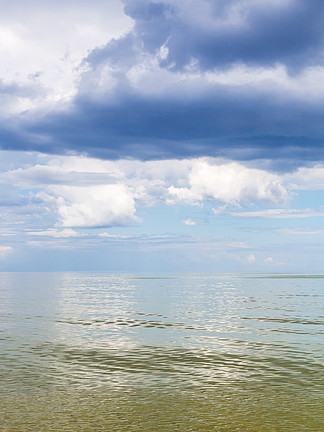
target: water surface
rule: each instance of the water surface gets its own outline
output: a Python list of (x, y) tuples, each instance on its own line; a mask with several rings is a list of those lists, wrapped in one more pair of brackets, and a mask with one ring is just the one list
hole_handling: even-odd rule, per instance
[(132, 432), (189, 431), (264, 432), (303, 431), (322, 432), (324, 428), (323, 404), (324, 400), (323, 360), (324, 326), (324, 277), (278, 275), (274, 276), (235, 276), (231, 275), (150, 277), (97, 273), (1, 273), (0, 304), (0, 333), (1, 353), (0, 362), (1, 430), (10, 432), (39, 431), (101, 431)]

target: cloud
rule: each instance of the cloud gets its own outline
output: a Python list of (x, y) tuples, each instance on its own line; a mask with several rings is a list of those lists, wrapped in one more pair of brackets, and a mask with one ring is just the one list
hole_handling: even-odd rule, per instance
[(127, 225), (140, 221), (135, 215), (135, 207), (134, 200), (127, 188), (123, 185), (116, 184), (112, 185), (105, 185), (89, 187), (67, 186), (54, 186), (49, 189), (56, 201), (57, 209), (62, 227), (97, 227), (118, 225), (119, 226)]
[(135, 32), (149, 52), (155, 52), (161, 45), (166, 44), (168, 51), (168, 57), (162, 61), (164, 66), (176, 69), (182, 69), (191, 64), (194, 59), (202, 69), (223, 68), (235, 63), (270, 65), (281, 63), (293, 68), (300, 67), (322, 61), (321, 54), (323, 38), (324, 8), (321, 1), (310, 2), (306, 0), (274, 1), (252, 1), (246, 2), (235, 0), (222, 1), (202, 0), (198, 3), (193, 0), (180, 1), (176, 0), (163, 1), (125, 0), (125, 11), (135, 22)]
[(255, 255), (251, 254), (246, 258), (246, 262), (250, 264), (255, 263), (256, 259)]
[[(131, 20), (122, 12), (122, 3), (118, 0), (110, 0), (109, 3), (99, 0), (95, 1), (95, 7), (84, 1), (70, 0), (66, 2), (59, 1), (55, 2), (36, 0), (32, 2), (25, 2), (21, 0), (9, 3), (1, 0), (0, 34), (1, 44), (0, 61), (7, 66), (2, 69), (1, 76), (8, 88), (12, 88), (9, 106), (11, 114), (23, 112), (32, 109), (51, 109), (58, 104), (64, 104), (73, 98), (77, 91), (77, 83), (80, 70), (79, 65), (83, 57), (87, 55), (88, 51), (99, 45), (105, 44), (114, 37), (118, 37), (131, 28)], [(21, 91), (13, 91), (14, 86), (29, 88), (29, 92), (21, 96)]]
[(110, 242), (120, 243), (121, 242), (125, 242), (130, 245), (131, 244), (137, 245), (145, 243), (161, 244), (172, 244), (191, 243), (195, 243), (199, 240), (196, 237), (179, 235), (165, 234), (111, 234), (107, 232), (103, 232), (98, 234), (98, 238), (99, 237)]
[[(53, 224), (58, 220), (61, 226), (66, 228), (81, 227), (124, 226), (140, 222), (135, 210), (156, 206), (195, 205), (202, 207), (211, 201), (218, 206), (218, 210), (213, 209), (214, 214), (223, 213), (228, 206), (242, 207), (261, 204), (277, 206), (288, 203), (289, 189), (284, 183), (285, 175), (275, 174), (269, 171), (249, 167), (239, 163), (220, 159), (208, 158), (150, 161), (128, 160), (108, 161), (80, 156), (62, 156), (52, 157), (44, 155), (35, 155), (34, 163), (27, 158), (24, 162), (19, 161), (20, 168), (16, 168), (8, 163), (11, 169), (0, 172), (0, 188), (3, 184), (5, 201), (1, 204), (11, 212), (19, 210), (20, 214), (30, 214), (29, 221), (35, 220), (36, 214), (39, 221), (47, 219)], [(275, 210), (248, 212), (233, 212), (234, 215), (244, 215), (274, 217), (284, 217), (290, 210)], [(36, 235), (62, 235), (73, 231), (43, 230), (45, 229), (28, 229)], [(289, 212), (289, 217), (296, 216), (297, 210)], [(189, 218), (183, 223), (190, 224), (195, 223)]]
[[(191, 159), (150, 161), (128, 160), (108, 161), (80, 156), (59, 156), (53, 157), (42, 154), (27, 155), (17, 159), (18, 169), (14, 162), (17, 155), (4, 152), (1, 158), (2, 162), (0, 176), (2, 218), (3, 222), (18, 221), (29, 225), (25, 229), (35, 235), (46, 235), (54, 237), (74, 235), (71, 228), (78, 227), (128, 226), (140, 223), (138, 212), (151, 207), (193, 205), (202, 209), (211, 203), (213, 215), (221, 214), (233, 216), (286, 219), (299, 218), (322, 217), (324, 213), (322, 208), (288, 208), (298, 190), (315, 188), (320, 191), (323, 172), (321, 165), (300, 168), (289, 174), (274, 173), (265, 169), (257, 169), (250, 165), (216, 158), (195, 158)], [(185, 225), (193, 224), (194, 220), (189, 217), (182, 221)], [(272, 206), (276, 208), (259, 209), (260, 205)], [(67, 229), (50, 228), (56, 224)]]
[(137, 237), (136, 235), (122, 235), (112, 234), (105, 232), (101, 233), (100, 234), (99, 232), (98, 237), (105, 238), (107, 238), (115, 240), (126, 239), (133, 239)]
[(223, 203), (237, 205), (246, 204), (253, 201), (273, 203), (282, 203), (286, 201), (288, 195), (286, 190), (282, 185), (279, 176), (261, 170), (249, 168), (234, 162), (215, 165), (205, 160), (196, 160), (193, 164), (191, 172), (189, 174), (189, 183), (190, 187), (178, 187), (170, 186), (169, 190), (172, 200), (187, 203), (193, 203), (208, 199), (212, 199)]
[(213, 214), (217, 215), (223, 213), (226, 209), (228, 205), (226, 204), (222, 206), (220, 206), (216, 209), (214, 208), (212, 209), (213, 213)]
[(45, 236), (57, 238), (64, 238), (77, 237), (81, 235), (81, 234), (77, 232), (72, 229), (67, 228), (62, 230), (58, 230), (53, 228), (51, 228), (44, 231), (30, 231), (26, 233), (27, 235), (38, 236)]
[(192, 220), (189, 218), (190, 219), (183, 220), (182, 223), (188, 226), (195, 226), (196, 224), (196, 222)]
[(320, 208), (321, 209), (315, 209), (308, 208), (304, 209), (270, 209), (253, 211), (235, 212), (230, 213), (234, 216), (253, 217), (279, 219), (290, 219), (301, 218), (320, 217), (324, 217), (324, 209)]
[(7, 256), (13, 252), (13, 248), (9, 246), (0, 246), (0, 260), (2, 260), (6, 258)]
[(86, 3), (72, 0), (66, 3), (33, 2), (30, 22), (24, 19), (27, 6), (21, 0), (5, 7), (0, 26), (6, 46), (5, 58), (7, 74), (0, 76), (0, 91), (4, 96), (3, 112), (0, 116), (0, 144), (2, 148), (40, 151), (45, 153), (68, 154), (73, 153), (116, 159), (132, 157), (143, 160), (208, 156), (245, 160), (271, 158), (275, 167), (287, 170), (311, 161), (324, 160), (323, 134), (324, 80), (323, 46), (324, 34), (324, 6), (319, 0), (287, 0), (245, 1), (177, 0), (161, 1), (127, 0), (123, 1), (125, 14), (119, 1)]
[[(44, 118), (38, 117), (24, 126), (24, 140), (18, 141), (19, 148), (26, 149), (33, 148), (41, 152), (63, 153), (70, 151), (85, 153), (92, 156), (117, 159), (131, 156), (142, 159), (156, 159), (194, 157), (205, 155), (243, 160), (248, 158), (290, 159), (291, 165), (300, 161), (315, 160), (324, 156), (322, 135), (324, 131), (322, 119), (323, 97), (318, 101), (309, 100), (309, 95), (296, 101), (294, 93), (277, 84), (275, 73), (270, 84), (266, 81), (261, 85), (242, 85), (217, 83), (207, 79), (204, 75), (199, 74), (195, 77), (180, 76), (160, 95), (146, 94), (129, 82), (127, 77), (119, 76), (120, 84), (116, 84), (113, 94), (106, 94), (105, 89), (91, 89), (90, 93), (76, 99), (73, 111), (60, 113), (50, 113)], [(103, 81), (94, 70), (89, 79), (95, 83)], [(157, 75), (153, 88), (163, 86), (164, 80)], [(2, 140), (2, 147), (13, 146), (13, 139), (9, 142)], [(100, 94), (101, 100), (91, 100), (96, 93)], [(142, 79), (145, 85), (149, 80), (145, 74)]]
[(302, 227), (300, 228), (284, 228), (277, 231), (281, 234), (288, 235), (320, 235), (324, 234), (324, 229), (318, 229), (306, 228)]
[(290, 188), (296, 190), (324, 190), (324, 164), (316, 164), (315, 166), (309, 167), (300, 167), (296, 170), (294, 172), (290, 173), (285, 176), (285, 181), (290, 184)]
[(268, 264), (272, 264), (273, 262), (273, 258), (272, 257), (268, 257), (264, 259), (264, 262)]

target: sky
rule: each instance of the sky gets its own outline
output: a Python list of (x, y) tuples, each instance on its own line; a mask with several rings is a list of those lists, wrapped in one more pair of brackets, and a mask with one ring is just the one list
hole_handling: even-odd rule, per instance
[(72, 271), (254, 273), (323, 273), (324, 239), (324, 2), (319, 0), (95, 0), (18, 0), (12, 2), (0, 1), (0, 271)]

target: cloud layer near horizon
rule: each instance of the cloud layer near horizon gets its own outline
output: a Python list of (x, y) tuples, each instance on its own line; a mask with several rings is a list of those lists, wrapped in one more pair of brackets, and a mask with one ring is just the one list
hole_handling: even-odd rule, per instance
[[(26, 67), (22, 38), (27, 35), (27, 45), (43, 54), (53, 46), (54, 29), (49, 27), (44, 38), (37, 40), (37, 31), (44, 35), (44, 28), (35, 26), (42, 16), (48, 19), (67, 7), (59, 2), (55, 11), (48, 2), (33, 2), (34, 22), (22, 24), (22, 10), (31, 12), (29, 2), (20, 2), (21, 10), (10, 8), (2, 15), (0, 31), (12, 58), (17, 55), (17, 61), (9, 63), (12, 70), (21, 68), (19, 74), (0, 74), (0, 93), (3, 101), (0, 122), (0, 144), (3, 149), (30, 150), (61, 154), (73, 152), (104, 158), (134, 157), (140, 160), (213, 156), (244, 160), (263, 158), (274, 161), (278, 169), (290, 169), (308, 161), (323, 160), (324, 57), (323, 52), (324, 28), (324, 4), (318, 0), (252, 1), (235, 0), (219, 1), (203, 0), (198, 3), (192, 0), (162, 1), (124, 0), (123, 4), (115, 0), (109, 8), (104, 1), (97, 0), (92, 3), (68, 1), (67, 19), (61, 23), (61, 35), (55, 31), (56, 42), (51, 57), (44, 54), (46, 61), (40, 62), (41, 54), (30, 58)], [(120, 26), (107, 33), (103, 24), (105, 18), (111, 23), (118, 20)], [(72, 28), (78, 31), (78, 38), (73, 40)], [(70, 51), (66, 50), (66, 40), (72, 41)], [(101, 14), (93, 12), (97, 7)]]
[(79, 156), (54, 156), (31, 152), (0, 151), (0, 268), (4, 270), (76, 269), (119, 270), (158, 269), (224, 271), (256, 270), (261, 271), (300, 271), (310, 269), (318, 272), (322, 265), (323, 243), (323, 221), (324, 165), (303, 166), (288, 173), (273, 172), (259, 163), (245, 163), (210, 157), (148, 161), (123, 159), (115, 161)]
[[(47, 221), (46, 229), (56, 225), (64, 228), (81, 227), (87, 228), (96, 227), (128, 226), (141, 223), (141, 218), (135, 212), (139, 209), (166, 206), (204, 206), (208, 203), (214, 207), (214, 216), (224, 212), (245, 216), (276, 217), (298, 217), (299, 211), (288, 207), (293, 193), (312, 190), (317, 191), (324, 190), (324, 165), (317, 165), (311, 168), (302, 167), (289, 174), (276, 174), (265, 169), (259, 169), (235, 162), (212, 158), (151, 161), (146, 162), (134, 160), (107, 161), (79, 156), (63, 156), (51, 157), (39, 154), (29, 155), (24, 162), (20, 161), (10, 167), (10, 152), (1, 154), (4, 163), (0, 175), (0, 185), (2, 192), (1, 217), (4, 222), (8, 211), (7, 220), (17, 221), (23, 215), (26, 224), (28, 214), (35, 219), (31, 226), (36, 228), (41, 221), (50, 217), (51, 221)], [(314, 211), (307, 210), (305, 214), (313, 215)], [(191, 219), (187, 219), (184, 223), (189, 226)], [(10, 218), (10, 213), (16, 215)], [(264, 206), (270, 210), (263, 210)]]

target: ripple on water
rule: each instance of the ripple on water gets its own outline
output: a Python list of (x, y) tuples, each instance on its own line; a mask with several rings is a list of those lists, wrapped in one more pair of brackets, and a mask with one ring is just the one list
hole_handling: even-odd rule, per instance
[(143, 278), (134, 276), (120, 277), (101, 274), (73, 273), (45, 274), (5, 274), (2, 279), (4, 289), (0, 291), (0, 356), (2, 430), (10, 432), (38, 431), (93, 431), (144, 432), (181, 431), (260, 432), (323, 431), (323, 310), (320, 302), (323, 278), (260, 277), (256, 278), (212, 277)]

